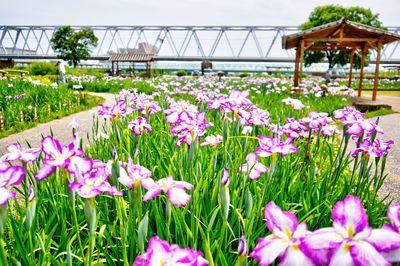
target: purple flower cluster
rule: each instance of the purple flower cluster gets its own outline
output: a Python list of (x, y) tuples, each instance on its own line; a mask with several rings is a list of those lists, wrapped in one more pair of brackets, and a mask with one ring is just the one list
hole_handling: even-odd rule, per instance
[(153, 181), (152, 179), (147, 179), (146, 182), (142, 182), (142, 186), (148, 190), (146, 194), (143, 197), (143, 201), (145, 202), (156, 197), (162, 192), (166, 194), (168, 199), (173, 205), (178, 206), (183, 206), (187, 205), (191, 197), (191, 196), (186, 193), (185, 189), (192, 189), (193, 185), (187, 182), (183, 181), (175, 181), (172, 176), (168, 176), (168, 177), (161, 179), (157, 181)]
[(354, 196), (348, 195), (344, 200), (336, 203), (332, 209), (333, 227), (320, 229), (313, 232), (309, 232), (305, 223), (299, 224), (297, 219), (293, 213), (283, 211), (272, 202), (268, 203), (265, 210), (265, 217), (268, 229), (273, 233), (265, 238), (261, 238), (250, 256), (259, 261), (261, 265), (270, 265), (279, 257), (282, 265), (390, 265), (390, 262), (400, 262), (400, 205), (394, 205), (388, 209), (388, 217), (391, 221), (391, 225), (385, 225), (380, 229), (372, 229), (368, 224), (368, 218), (360, 200)]
[(58, 168), (64, 169), (70, 174), (76, 178), (76, 181), (70, 183), (69, 188), (73, 191), (78, 193), (81, 197), (88, 198), (92, 198), (99, 194), (106, 193), (113, 195), (123, 195), (116, 188), (110, 185), (107, 181), (111, 175), (111, 171), (103, 162), (83, 157), (83, 151), (79, 147), (79, 138), (76, 133), (73, 142), (66, 146), (62, 146), (58, 140), (50, 136), (45, 137), (42, 141), (42, 150), (45, 155), (43, 167), (35, 174), (36, 180), (42, 180), (47, 178)]
[(180, 248), (177, 244), (169, 245), (167, 241), (160, 240), (158, 236), (155, 236), (150, 239), (147, 250), (145, 253), (137, 257), (133, 265), (134, 266), (142, 266), (165, 265), (195, 266), (203, 266), (208, 265), (208, 261), (204, 258), (202, 252), (193, 250), (189, 248)]
[(345, 126), (345, 133), (351, 136), (352, 140), (357, 140), (357, 145), (356, 149), (352, 152), (352, 156), (356, 157), (358, 153), (362, 153), (369, 156), (376, 157), (382, 157), (387, 155), (391, 147), (395, 143), (391, 140), (383, 141), (375, 137), (379, 133), (383, 134), (383, 130), (378, 126), (378, 120), (376, 123), (370, 120), (366, 119), (364, 114), (348, 106), (346, 108), (334, 111), (334, 115), (335, 119), (339, 120), (341, 124)]
[(152, 129), (150, 124), (148, 124), (148, 119), (143, 117), (138, 117), (133, 121), (129, 122), (128, 125), (129, 129), (136, 135), (142, 135), (146, 132), (148, 133), (152, 132)]
[(260, 109), (255, 105), (248, 99), (249, 91), (243, 91), (231, 90), (229, 97), (225, 97), (224, 95), (220, 95), (216, 98), (208, 103), (208, 108), (212, 110), (220, 109), (222, 111), (224, 118), (228, 116), (228, 114), (233, 114), (229, 117), (228, 117), (231, 122), (238, 121), (243, 125), (247, 126), (252, 125), (261, 126), (259, 125), (267, 126), (269, 125), (270, 115), (268, 111)]
[(153, 96), (142, 93), (143, 94), (131, 93), (129, 97), (129, 105), (133, 108), (131, 109), (136, 110), (140, 112), (141, 114), (146, 116), (150, 114), (154, 114), (159, 112), (161, 111), (161, 107), (159, 106), (158, 102), (153, 100)]
[(206, 119), (204, 112), (200, 112), (182, 111), (177, 116), (176, 122), (173, 125), (170, 130), (172, 135), (179, 137), (175, 145), (179, 146), (183, 143), (190, 145), (197, 140), (199, 141), (201, 136), (205, 134), (205, 128), (209, 126), (209, 124)]
[(121, 117), (124, 117), (129, 114), (132, 113), (133, 109), (129, 107), (127, 107), (126, 101), (122, 100), (118, 100), (118, 102), (113, 106), (108, 106), (101, 104), (99, 106), (101, 109), (98, 110), (98, 115), (105, 118), (110, 118), (113, 120), (117, 120)]
[(258, 158), (256, 154), (254, 153), (249, 153), (246, 157), (247, 164), (242, 164), (239, 168), (239, 172), (245, 173), (249, 173), (249, 178), (253, 180), (260, 178), (262, 174), (268, 171), (268, 168), (263, 164), (258, 162)]
[(6, 205), (8, 201), (8, 199), (16, 197), (16, 192), (9, 189), (10, 186), (14, 186), (18, 185), (22, 182), (24, 178), (26, 173), (25, 169), (21, 166), (7, 166), (4, 164), (0, 163), (0, 206)]
[(291, 153), (295, 153), (299, 152), (297, 147), (293, 145), (293, 140), (290, 138), (286, 138), (286, 140), (282, 141), (281, 138), (280, 134), (275, 134), (275, 136), (274, 137), (266, 136), (258, 136), (259, 146), (256, 150), (256, 154), (261, 157), (268, 157), (274, 154), (279, 154), (285, 156), (286, 156)]
[(282, 100), (282, 102), (286, 105), (291, 107), (292, 109), (296, 110), (300, 110), (304, 108), (304, 104), (299, 100), (297, 99), (293, 99), (289, 97), (287, 98)]

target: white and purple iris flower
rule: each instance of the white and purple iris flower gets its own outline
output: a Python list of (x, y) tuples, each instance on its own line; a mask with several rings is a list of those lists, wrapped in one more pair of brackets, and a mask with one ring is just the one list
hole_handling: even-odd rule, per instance
[(17, 161), (17, 160), (25, 162), (25, 163), (35, 161), (37, 158), (40, 151), (40, 149), (38, 148), (29, 148), (31, 149), (21, 147), (21, 145), (16, 143), (15, 144), (11, 144), (7, 146), (7, 149), (8, 153), (4, 154), (0, 159), (0, 160), (4, 162), (8, 162)]
[(2, 165), (0, 169), (0, 206), (6, 205), (9, 199), (12, 198), (16, 197), (16, 192), (8, 189), (8, 187), (13, 186), (19, 185), (23, 180), (25, 176), (26, 172), (24, 168), (21, 166), (6, 166)]
[(193, 185), (187, 182), (183, 181), (175, 181), (171, 175), (167, 177), (154, 182), (146, 182), (141, 184), (149, 191), (145, 194), (143, 198), (143, 202), (145, 202), (156, 197), (162, 192), (166, 194), (168, 199), (173, 205), (178, 206), (183, 206), (187, 205), (191, 197), (190, 195), (186, 193), (185, 189), (192, 189)]
[(45, 137), (42, 141), (42, 150), (47, 157), (44, 160), (44, 164), (41, 169), (37, 172), (35, 176), (36, 180), (42, 180), (50, 176), (54, 172), (56, 168), (65, 168), (69, 173), (78, 175), (82, 175), (88, 173), (92, 168), (92, 160), (88, 158), (83, 158), (83, 151), (79, 147), (79, 139), (77, 134), (75, 134), (74, 141), (66, 146), (62, 146), (59, 141), (51, 136)]
[(359, 144), (359, 147), (354, 150), (351, 154), (355, 158), (357, 154), (361, 152), (372, 157), (382, 157), (387, 155), (391, 147), (394, 143), (392, 140), (384, 141), (377, 139), (375, 139), (373, 143), (366, 139)]
[(214, 148), (220, 143), (223, 141), (223, 137), (220, 135), (215, 135), (217, 136), (211, 135), (206, 137), (205, 136), (204, 142), (199, 145), (202, 146), (208, 146), (208, 145)]
[(97, 161), (92, 163), (92, 167), (89, 172), (83, 175), (80, 173), (76, 174), (77, 181), (73, 182), (68, 185), (71, 191), (78, 193), (78, 195), (84, 198), (92, 198), (100, 194), (106, 193), (112, 195), (117, 195), (122, 196), (124, 192), (118, 191), (116, 187), (112, 186), (107, 182), (111, 174), (106, 164)]
[(133, 121), (129, 122), (128, 126), (131, 131), (136, 135), (142, 135), (146, 132), (148, 133), (152, 132), (152, 129), (150, 124), (148, 124), (148, 119), (143, 117), (138, 117)]
[(133, 266), (144, 266), (167, 265), (194, 266), (203, 266), (208, 265), (208, 261), (204, 258), (202, 252), (193, 250), (189, 248), (181, 248), (175, 244), (171, 245), (167, 242), (163, 240), (160, 240), (158, 236), (155, 236), (150, 239), (147, 250), (145, 253), (137, 257), (134, 262)]
[(98, 111), (98, 115), (105, 118), (110, 118), (114, 120), (118, 120), (120, 117), (124, 117), (129, 114), (133, 112), (132, 108), (128, 107), (127, 109), (126, 104), (125, 100), (120, 100), (113, 106), (108, 106), (101, 104), (99, 104), (100, 109)]
[(293, 99), (289, 97), (287, 98), (282, 100), (282, 101), (285, 105), (289, 106), (293, 109), (298, 110), (300, 110), (304, 108), (304, 104), (299, 100), (297, 99)]
[(249, 256), (257, 260), (261, 266), (271, 265), (278, 257), (282, 263), (279, 265), (298, 265), (300, 266), (315, 265), (313, 261), (305, 255), (299, 247), (302, 238), (308, 233), (307, 226), (304, 222), (299, 224), (295, 215), (291, 212), (283, 211), (273, 202), (269, 202), (266, 206), (264, 216), (266, 220), (267, 227), (272, 234), (264, 238), (260, 238), (258, 243), (254, 250)]
[(257, 155), (261, 157), (266, 157), (270, 156), (274, 154), (282, 154), (280, 155), (286, 156), (291, 153), (296, 153), (298, 152), (298, 148), (292, 144), (292, 139), (288, 138), (284, 141), (280, 141), (280, 137), (277, 133), (275, 137), (263, 136), (258, 136), (258, 140), (260, 145), (256, 150)]
[[(391, 223), (392, 224), (385, 224), (382, 228), (382, 230), (387, 230), (392, 234), (396, 234), (394, 235), (400, 236), (400, 203), (398, 203), (394, 205), (389, 207), (387, 212), (387, 216)], [(399, 262), (400, 260), (400, 247), (393, 250), (386, 250), (388, 251), (383, 250), (381, 253), (386, 260), (390, 262)]]
[(249, 153), (246, 157), (246, 159), (247, 163), (243, 164), (239, 167), (239, 172), (245, 173), (249, 173), (249, 178), (253, 180), (260, 178), (262, 174), (268, 171), (268, 168), (263, 164), (258, 162), (258, 158), (256, 154), (254, 153)]
[(366, 213), (359, 198), (349, 195), (344, 200), (336, 203), (332, 209), (333, 227), (329, 228), (323, 228), (305, 236), (300, 245), (300, 249), (310, 258), (318, 264), (341, 265), (390, 265), (381, 252), (387, 253), (400, 248), (400, 235), (385, 229), (372, 229), (368, 224), (368, 218)]
[(152, 174), (151, 171), (144, 167), (140, 165), (133, 164), (132, 160), (130, 157), (127, 164), (122, 165), (126, 168), (120, 167), (119, 172), (120, 170), (120, 176), (118, 179), (119, 182), (130, 189), (135, 188), (147, 182), (154, 182), (151, 178)]

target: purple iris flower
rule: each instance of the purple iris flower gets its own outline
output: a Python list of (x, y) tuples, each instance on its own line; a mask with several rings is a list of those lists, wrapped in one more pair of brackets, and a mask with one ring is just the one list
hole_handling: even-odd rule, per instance
[(145, 132), (149, 133), (152, 132), (152, 129), (150, 124), (148, 124), (148, 119), (143, 117), (138, 117), (133, 121), (129, 122), (129, 124), (128, 126), (135, 135), (141, 135), (145, 133)]
[(114, 120), (118, 120), (120, 116), (121, 117), (124, 117), (129, 114), (133, 111), (132, 108), (128, 108), (126, 107), (126, 103), (124, 100), (120, 100), (113, 106), (106, 106), (102, 104), (99, 105), (100, 109), (98, 111), (99, 116), (101, 116), (105, 118), (111, 118)]
[[(79, 138), (77, 134), (75, 134), (74, 141), (66, 146), (62, 146), (59, 141), (51, 136), (45, 137), (42, 141), (42, 150), (48, 157), (44, 159), (44, 163), (45, 163), (35, 176), (36, 180), (42, 180), (50, 176), (54, 172), (56, 168), (66, 168), (69, 173), (78, 175), (82, 175), (89, 172), (92, 168), (92, 160), (88, 158), (83, 158), (83, 151), (79, 147)], [(81, 173), (77, 173), (78, 170)]]
[(239, 171), (243, 173), (249, 173), (249, 178), (253, 180), (260, 178), (262, 174), (268, 171), (268, 168), (263, 164), (258, 162), (258, 158), (256, 154), (254, 153), (249, 153), (246, 157), (246, 159), (247, 163), (240, 166)]
[(206, 137), (205, 136), (204, 142), (199, 145), (202, 146), (208, 146), (208, 145), (214, 148), (220, 143), (223, 141), (223, 137), (220, 135), (215, 135), (217, 136), (211, 135)]
[(296, 153), (298, 152), (298, 148), (292, 144), (292, 139), (288, 138), (284, 141), (280, 141), (280, 135), (276, 133), (275, 137), (262, 136), (258, 136), (259, 143), (260, 145), (256, 150), (257, 155), (261, 157), (266, 157), (270, 156), (274, 154), (280, 154), (284, 156), (286, 156), (291, 153)]
[(203, 266), (208, 265), (208, 261), (204, 258), (202, 252), (193, 250), (189, 248), (180, 248), (177, 244), (169, 245), (167, 241), (160, 240), (158, 236), (155, 236), (150, 239), (147, 250), (145, 253), (137, 257), (134, 262), (133, 266), (142, 266), (165, 265), (195, 266)]
[[(398, 237), (400, 236), (400, 203), (395, 204), (389, 207), (387, 212), (387, 216), (391, 223), (390, 225), (386, 224), (382, 227), (382, 230), (387, 230), (393, 234), (394, 235)], [(400, 262), (400, 247), (393, 250), (382, 250), (381, 254), (383, 255), (385, 259), (392, 263), (396, 262)]]
[(119, 182), (125, 186), (131, 189), (139, 186), (143, 183), (148, 182), (154, 182), (151, 178), (152, 174), (151, 171), (144, 167), (140, 165), (133, 164), (132, 160), (130, 157), (128, 161), (124, 166), (126, 170), (122, 167), (120, 167), (120, 176), (118, 179)]
[(8, 201), (9, 198), (13, 198), (16, 197), (16, 192), (14, 191), (9, 190), (8, 187), (12, 186), (16, 186), (22, 182), (24, 178), (26, 173), (25, 169), (21, 166), (2, 166), (0, 169), (0, 206), (6, 205)]
[(39, 148), (35, 148), (31, 149), (21, 147), (20, 144), (14, 143), (16, 144), (11, 144), (7, 146), (7, 149), (8, 153), (4, 154), (0, 159), (4, 162), (9, 162), (19, 160), (24, 162), (28, 162), (35, 161), (37, 158), (40, 151), (40, 149)]
[(93, 166), (88, 173), (83, 174), (79, 172), (76, 176), (78, 181), (73, 182), (68, 185), (71, 191), (78, 193), (81, 197), (86, 198), (92, 198), (100, 194), (107, 193), (111, 195), (118, 195), (122, 196), (124, 192), (118, 191), (116, 187), (110, 185), (107, 180), (108, 180), (111, 174), (109, 167), (103, 163), (97, 162), (90, 165), (94, 165)]
[(283, 211), (273, 202), (269, 202), (266, 206), (264, 216), (266, 220), (267, 227), (272, 234), (264, 238), (260, 238), (258, 243), (254, 250), (249, 256), (257, 260), (258, 260), (261, 266), (271, 265), (278, 257), (281, 261), (281, 265), (315, 265), (302, 251), (299, 247), (302, 238), (308, 234), (307, 225), (304, 223), (299, 224), (295, 215), (291, 212)]
[(300, 110), (304, 108), (304, 106), (301, 101), (297, 99), (293, 99), (289, 97), (287, 98), (282, 100), (282, 102), (286, 105), (290, 106), (291, 108), (296, 110)]
[(167, 177), (154, 182), (148, 182), (141, 184), (148, 190), (143, 199), (143, 203), (159, 195), (162, 191), (166, 194), (168, 199), (173, 205), (178, 206), (183, 206), (187, 205), (191, 197), (190, 195), (186, 193), (185, 189), (192, 189), (193, 185), (187, 182), (183, 181), (175, 181), (171, 175)]
[(344, 200), (336, 203), (332, 209), (333, 227), (329, 228), (323, 228), (305, 236), (300, 246), (301, 250), (309, 257), (319, 264), (340, 265), (391, 265), (380, 253), (382, 251), (388, 252), (400, 247), (400, 235), (393, 234), (391, 231), (382, 229), (373, 229), (369, 227), (367, 215), (359, 198), (355, 196), (349, 195)]
[(359, 144), (359, 147), (354, 150), (351, 154), (355, 158), (357, 154), (361, 152), (372, 157), (379, 157), (386, 156), (391, 147), (394, 143), (395, 142), (391, 140), (385, 141), (383, 141), (379, 139), (374, 139), (376, 140), (372, 143), (371, 144), (370, 140), (366, 139)]
[(177, 122), (170, 130), (173, 136), (178, 136), (178, 141), (175, 143), (180, 147), (181, 143), (185, 143), (189, 145), (191, 144), (205, 133), (205, 128), (209, 126), (209, 124), (206, 119), (204, 112), (196, 112), (196, 113), (184, 111), (179, 114)]

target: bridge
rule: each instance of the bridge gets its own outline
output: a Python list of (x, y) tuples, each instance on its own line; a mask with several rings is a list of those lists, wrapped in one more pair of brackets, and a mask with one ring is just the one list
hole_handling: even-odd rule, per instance
[[(155, 61), (200, 61), (205, 60), (227, 62), (294, 62), (294, 51), (281, 49), (281, 36), (291, 34), (301, 30), (296, 26), (71, 26), (75, 30), (80, 30), (86, 28), (92, 29), (99, 40), (98, 45), (92, 52), (90, 59), (95, 60), (108, 60), (110, 54), (114, 52), (136, 52), (140, 53), (155, 52)], [(53, 59), (57, 58), (51, 47), (50, 40), (53, 34), (60, 26), (26, 26), (0, 25), (0, 59)], [(400, 41), (384, 46), (382, 53), (381, 63), (388, 64), (400, 64)], [(388, 31), (400, 34), (400, 26), (389, 26)], [(375, 56), (373, 52), (370, 60), (374, 62)]]

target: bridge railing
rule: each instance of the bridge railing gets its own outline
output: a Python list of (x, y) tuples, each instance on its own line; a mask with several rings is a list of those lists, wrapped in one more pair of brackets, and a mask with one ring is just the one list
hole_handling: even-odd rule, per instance
[[(108, 57), (110, 53), (119, 52), (156, 53), (159, 60), (200, 60), (206, 58), (214, 60), (241, 61), (291, 61), (294, 57), (294, 51), (281, 49), (281, 36), (299, 31), (299, 27), (291, 26), (71, 26), (76, 30), (87, 28), (92, 29), (99, 40), (98, 45), (91, 53), (91, 58), (103, 60)], [(55, 58), (55, 54), (51, 47), (50, 41), (53, 34), (60, 26), (0, 26), (0, 58)], [(382, 60), (387, 62), (394, 61), (400, 61), (400, 52), (399, 41), (383, 47)], [(389, 31), (400, 34), (400, 27), (388, 27)], [(372, 59), (376, 56), (372, 53)]]

